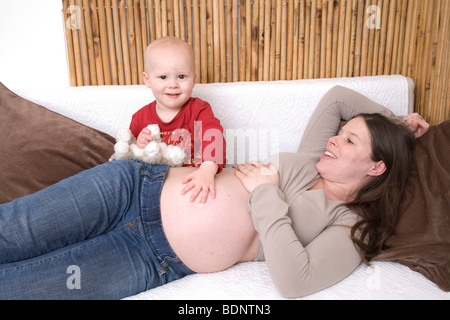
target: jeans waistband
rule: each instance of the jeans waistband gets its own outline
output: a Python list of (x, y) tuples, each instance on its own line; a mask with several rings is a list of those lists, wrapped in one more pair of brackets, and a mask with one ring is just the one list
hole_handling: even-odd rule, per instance
[[(160, 276), (170, 270), (175, 273), (179, 278), (189, 274), (195, 273), (184, 265), (177, 256), (171, 247), (164, 232), (162, 224), (160, 206), (161, 192), (169, 167), (168, 165), (152, 165), (143, 163), (141, 174), (141, 189), (140, 193), (141, 203), (141, 216), (144, 229), (147, 239), (151, 248), (159, 261), (161, 268), (159, 272)], [(167, 281), (171, 281), (172, 275), (168, 275)]]

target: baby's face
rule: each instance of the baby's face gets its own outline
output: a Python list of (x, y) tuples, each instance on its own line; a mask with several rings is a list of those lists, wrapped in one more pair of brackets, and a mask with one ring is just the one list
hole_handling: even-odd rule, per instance
[(144, 81), (147, 86), (152, 89), (154, 95), (159, 109), (165, 109), (178, 110), (190, 99), (196, 80), (193, 59), (189, 51), (181, 46), (171, 45), (165, 45), (153, 49), (148, 55), (147, 60), (146, 77), (144, 74)]

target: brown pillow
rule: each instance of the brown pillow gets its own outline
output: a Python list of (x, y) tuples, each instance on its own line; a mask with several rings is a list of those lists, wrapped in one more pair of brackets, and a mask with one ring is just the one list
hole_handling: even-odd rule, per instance
[(18, 96), (0, 83), (0, 203), (8, 202), (16, 198), (35, 192), (83, 170), (90, 168), (107, 161), (114, 151), (115, 139), (106, 134), (77, 122)]
[(444, 291), (450, 291), (450, 157), (450, 120), (435, 126), (431, 126), (427, 133), (418, 139), (414, 155), (414, 164), (405, 190), (404, 201), (401, 208), (399, 221), (394, 235), (387, 240), (387, 248), (375, 259), (393, 261), (401, 263), (422, 274), (435, 283)]

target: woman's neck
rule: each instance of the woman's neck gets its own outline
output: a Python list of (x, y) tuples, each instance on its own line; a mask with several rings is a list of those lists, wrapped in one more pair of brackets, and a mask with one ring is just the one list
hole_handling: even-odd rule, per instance
[(324, 190), (327, 200), (336, 201), (344, 201), (349, 202), (353, 200), (356, 196), (357, 192), (353, 186), (348, 185), (340, 183), (336, 183), (329, 181), (327, 181), (322, 178), (309, 190), (317, 190), (321, 189)]

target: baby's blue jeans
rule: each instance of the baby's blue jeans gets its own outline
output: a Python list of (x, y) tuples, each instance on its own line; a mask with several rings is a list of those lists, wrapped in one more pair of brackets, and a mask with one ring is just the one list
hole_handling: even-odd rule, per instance
[(0, 206), (0, 299), (118, 299), (133, 295), (193, 273), (177, 257), (168, 243), (162, 227), (160, 209), (160, 195), (169, 166), (152, 166), (137, 160), (113, 161), (82, 172), (36, 193)]

